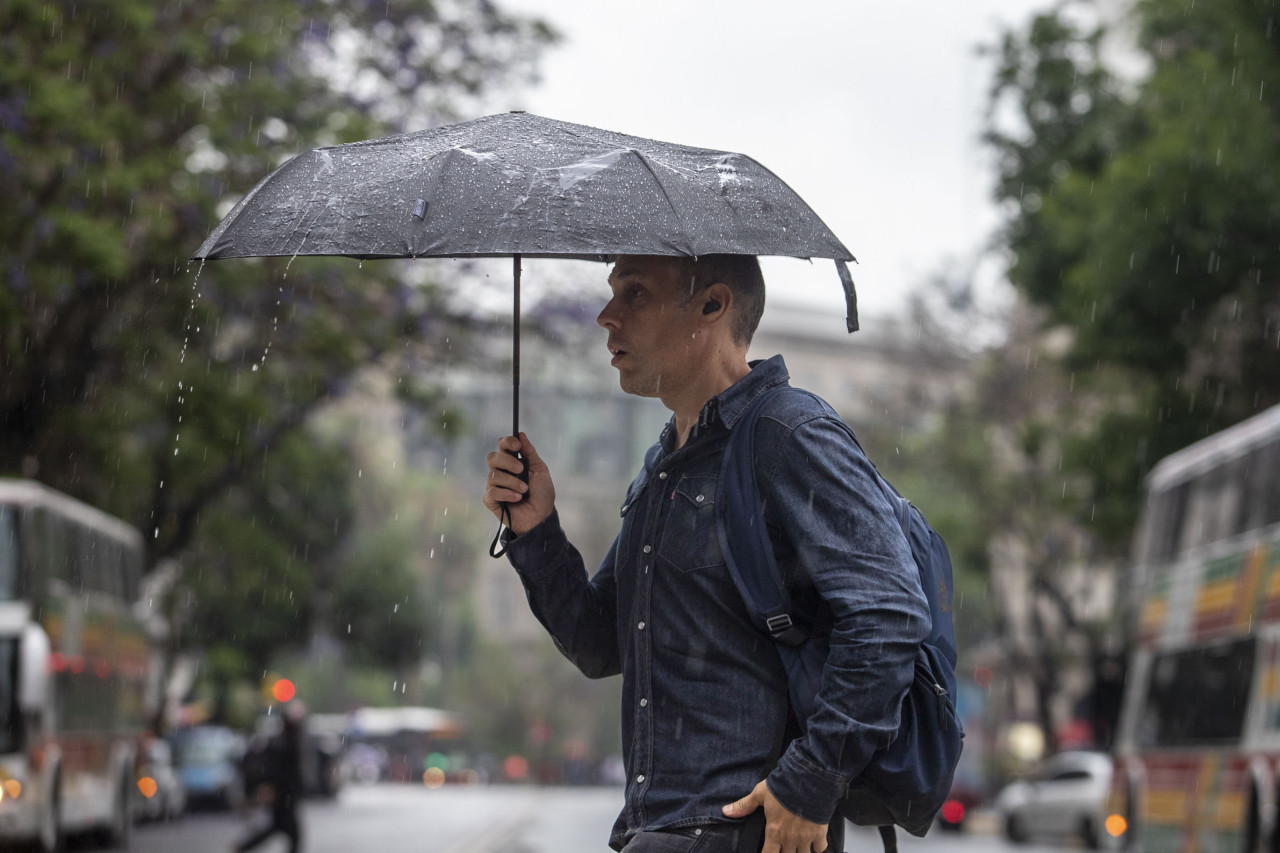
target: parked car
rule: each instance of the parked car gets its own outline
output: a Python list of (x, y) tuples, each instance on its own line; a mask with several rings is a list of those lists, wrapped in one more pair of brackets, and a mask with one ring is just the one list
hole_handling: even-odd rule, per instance
[(1100, 752), (1072, 751), (1057, 754), (1046, 761), (1027, 779), (1010, 784), (997, 795), (995, 806), (1003, 820), (1005, 836), (1012, 842), (1021, 843), (1036, 837), (1066, 838), (1073, 836), (1080, 838), (1089, 849), (1097, 849), (1101, 842), (1106, 798), (1111, 779), (1112, 763), (1108, 755)]
[(138, 820), (171, 820), (182, 815), (186, 808), (187, 792), (173, 763), (172, 751), (168, 742), (162, 739), (151, 739), (140, 752), (140, 761), (137, 768), (138, 782), (137, 786), (138, 798), (133, 812)]
[(352, 774), (347, 755), (346, 742), (346, 715), (326, 714), (312, 714), (307, 717), (303, 739), (301, 760), (304, 789), (307, 794), (329, 798), (337, 796)]
[(219, 726), (198, 726), (179, 730), (172, 738), (179, 777), (191, 803), (212, 804), (234, 809), (240, 807), (245, 797), (241, 763), (245, 750), (245, 738), (230, 728)]

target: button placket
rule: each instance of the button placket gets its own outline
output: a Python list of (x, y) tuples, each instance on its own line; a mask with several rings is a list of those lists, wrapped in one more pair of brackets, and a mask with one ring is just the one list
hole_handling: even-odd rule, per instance
[[(653, 662), (652, 631), (647, 630), (652, 602), (653, 575), (650, 570), (662, 509), (661, 490), (649, 489), (632, 502), (631, 510), (643, 513), (644, 522), (639, 540), (642, 544), (638, 555), (642, 570), (636, 585), (636, 598), (633, 604), (632, 617), (635, 626), (634, 651), (640, 677), (636, 680), (636, 690), (640, 697), (635, 708), (635, 739), (633, 749), (632, 783), (640, 789), (636, 798), (633, 818), (643, 823), (644, 817), (644, 792), (652, 772), (654, 753), (652, 711), (648, 711), (649, 697), (653, 695), (652, 668)], [(669, 479), (666, 471), (657, 473), (657, 479), (663, 481)]]

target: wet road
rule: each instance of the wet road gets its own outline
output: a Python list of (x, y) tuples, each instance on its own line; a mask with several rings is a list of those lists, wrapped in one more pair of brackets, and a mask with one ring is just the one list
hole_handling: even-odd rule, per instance
[[(396, 853), (400, 851), (428, 851), (432, 853), (608, 853), (607, 834), (621, 803), (620, 789), (607, 788), (448, 787), (436, 790), (406, 784), (347, 788), (336, 800), (306, 802), (303, 812), (305, 853)], [(226, 853), (246, 829), (245, 817), (237, 814), (196, 812), (171, 823), (139, 826), (135, 833), (132, 853)], [(1046, 846), (1011, 846), (990, 835), (934, 832), (927, 839), (900, 838), (901, 850), (922, 853), (984, 853), (1001, 850), (1040, 853), (1063, 849)], [(849, 853), (873, 853), (882, 849), (875, 831), (853, 829), (845, 843)], [(287, 847), (279, 836), (257, 850), (278, 853)]]

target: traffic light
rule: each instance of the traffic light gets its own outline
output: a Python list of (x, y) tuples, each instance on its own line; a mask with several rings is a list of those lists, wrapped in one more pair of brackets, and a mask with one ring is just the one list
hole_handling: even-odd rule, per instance
[(293, 682), (286, 678), (279, 678), (273, 684), (271, 690), (272, 696), (277, 702), (286, 703), (293, 699), (296, 694), (296, 688)]

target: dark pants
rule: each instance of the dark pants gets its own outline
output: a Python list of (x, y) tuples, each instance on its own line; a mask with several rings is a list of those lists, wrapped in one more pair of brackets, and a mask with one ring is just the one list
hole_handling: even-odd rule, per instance
[(248, 851), (265, 842), (269, 837), (277, 832), (283, 833), (290, 841), (289, 853), (300, 853), (300, 824), (298, 818), (296, 803), (282, 801), (289, 798), (282, 798), (282, 800), (273, 805), (271, 822), (239, 843), (236, 849), (240, 851)]
[[(759, 853), (763, 843), (763, 811), (759, 810), (745, 821), (733, 824), (721, 824), (637, 833), (624, 848), (622, 853)], [(843, 852), (844, 821), (837, 818), (830, 826), (828, 832), (828, 853), (839, 853)]]

